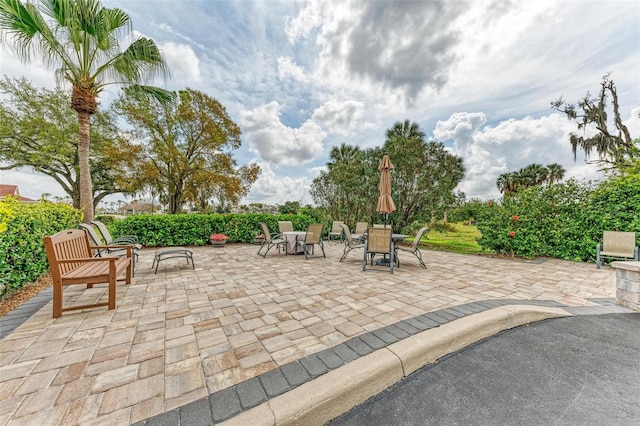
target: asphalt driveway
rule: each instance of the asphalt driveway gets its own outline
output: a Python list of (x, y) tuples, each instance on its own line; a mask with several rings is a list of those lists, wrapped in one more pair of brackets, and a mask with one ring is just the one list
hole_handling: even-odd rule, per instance
[(435, 365), (423, 368), (396, 385), (357, 407), (331, 423), (335, 426), (357, 425), (640, 425), (640, 314), (626, 314), (586, 315), (547, 320), (507, 331), (464, 349), (441, 360)]

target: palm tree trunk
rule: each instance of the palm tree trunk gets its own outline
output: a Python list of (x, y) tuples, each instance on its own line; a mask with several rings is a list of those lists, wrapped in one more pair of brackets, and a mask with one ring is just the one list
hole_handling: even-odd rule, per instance
[(90, 133), (90, 113), (83, 111), (78, 111), (79, 128), (78, 139), (78, 153), (79, 171), (80, 193), (80, 205), (84, 210), (84, 217), (83, 222), (88, 224), (94, 220), (94, 213), (91, 175), (89, 163)]

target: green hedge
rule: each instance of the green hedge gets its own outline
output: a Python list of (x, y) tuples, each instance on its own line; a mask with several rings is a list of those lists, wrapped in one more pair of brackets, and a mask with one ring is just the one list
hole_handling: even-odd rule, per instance
[(143, 215), (129, 216), (123, 220), (115, 221), (110, 227), (113, 236), (124, 235), (136, 235), (140, 243), (148, 247), (183, 246), (200, 246), (208, 243), (210, 235), (216, 233), (223, 233), (229, 237), (229, 242), (239, 242), (252, 243), (255, 236), (261, 232), (259, 222), (266, 222), (271, 232), (277, 232), (278, 228), (277, 222), (287, 220), (292, 222), (294, 229), (305, 230), (307, 225), (315, 221), (308, 215), (293, 215), (285, 214), (277, 215), (262, 213), (247, 213), (245, 214), (189, 214), (167, 215)]
[(583, 261), (594, 261), (596, 244), (602, 241), (603, 230), (636, 232), (637, 242), (640, 242), (640, 175), (608, 180), (594, 188), (570, 180), (564, 183), (528, 188), (506, 198), (500, 202), (489, 201), (478, 211), (477, 224), (482, 236), (478, 241), (482, 247), (498, 252), (530, 258), (540, 256)]
[(52, 235), (65, 229), (75, 228), (82, 219), (81, 211), (65, 204), (59, 203), (42, 202), (33, 204), (24, 204), (10, 199), (0, 203), (0, 231), (0, 296), (13, 292), (27, 284), (36, 280), (49, 269), (43, 244), (43, 236)]

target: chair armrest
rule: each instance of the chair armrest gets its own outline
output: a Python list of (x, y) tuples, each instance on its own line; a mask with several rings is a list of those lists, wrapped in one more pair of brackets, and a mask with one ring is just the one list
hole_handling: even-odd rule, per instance
[(111, 261), (115, 262), (115, 261), (119, 260), (119, 258), (113, 257), (98, 257), (96, 258), (77, 258), (67, 259), (57, 260), (55, 261), (59, 264), (66, 263), (86, 263), (99, 261), (103, 262), (107, 261), (111, 262)]
[(127, 236), (122, 236), (117, 238), (112, 241), (112, 244), (119, 244), (124, 243), (135, 244), (137, 243), (137, 239), (135, 236), (131, 235), (125, 235)]

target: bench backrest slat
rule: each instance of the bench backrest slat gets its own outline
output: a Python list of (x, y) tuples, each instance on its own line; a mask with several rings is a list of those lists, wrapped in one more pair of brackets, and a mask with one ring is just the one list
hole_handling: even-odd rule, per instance
[(66, 273), (80, 266), (80, 263), (58, 263), (58, 260), (64, 260), (80, 258), (92, 258), (88, 240), (85, 231), (77, 229), (62, 231), (52, 236), (48, 236), (44, 238), (45, 249), (54, 280), (58, 279)]

